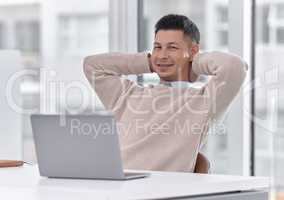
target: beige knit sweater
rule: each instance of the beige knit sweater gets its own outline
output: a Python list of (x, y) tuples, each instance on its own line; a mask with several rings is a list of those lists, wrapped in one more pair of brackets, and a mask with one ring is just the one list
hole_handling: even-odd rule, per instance
[(134, 169), (193, 172), (197, 155), (208, 131), (208, 127), (210, 123), (224, 112), (237, 94), (245, 78), (247, 66), (240, 58), (234, 55), (218, 52), (210, 52), (206, 53), (200, 53), (195, 56), (193, 61), (192, 70), (197, 76), (202, 74), (212, 76), (206, 85), (200, 88), (172, 87), (167, 84), (152, 85), (145, 87), (139, 86), (134, 82), (124, 78), (120, 75), (151, 73), (148, 64), (147, 53), (142, 53), (132, 54), (112, 53), (89, 56), (84, 60), (84, 73), (102, 102), (106, 108), (114, 113), (118, 126), (122, 157), (124, 168)]

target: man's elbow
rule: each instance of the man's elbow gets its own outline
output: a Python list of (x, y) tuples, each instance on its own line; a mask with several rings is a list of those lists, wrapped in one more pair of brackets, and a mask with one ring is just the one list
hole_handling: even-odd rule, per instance
[(90, 72), (90, 67), (88, 63), (88, 57), (85, 57), (83, 61), (83, 71), (86, 77), (87, 77), (87, 76)]
[(92, 65), (91, 62), (93, 56), (88, 56), (84, 58), (83, 61), (83, 67), (85, 73), (85, 69), (86, 70)]
[(246, 77), (248, 69), (248, 65), (245, 61), (241, 59), (241, 62), (239, 63), (239, 67), (238, 71), (240, 75), (241, 83), (241, 85), (244, 81)]
[(95, 66), (92, 62), (94, 61), (93, 56), (88, 56), (83, 59), (83, 71), (86, 77), (90, 83), (92, 83), (96, 80), (93, 79), (96, 77), (95, 73), (96, 75), (96, 70), (94, 66)]
[(97, 74), (99, 71), (99, 60), (96, 55), (90, 55), (92, 56), (88, 56), (84, 58), (83, 63), (83, 70), (86, 76), (88, 77), (88, 75), (93, 74)]
[(232, 55), (230, 58), (230, 66), (232, 67), (231, 70), (231, 75), (233, 76), (240, 81), (240, 85), (243, 82), (246, 76), (248, 70), (248, 66), (246, 62), (240, 57), (236, 55)]

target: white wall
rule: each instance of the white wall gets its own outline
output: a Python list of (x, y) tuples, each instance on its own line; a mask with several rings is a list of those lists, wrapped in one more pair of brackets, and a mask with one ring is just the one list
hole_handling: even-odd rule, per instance
[(25, 21), (38, 20), (39, 18), (39, 6), (38, 4), (18, 5), (6, 5), (4, 6), (0, 4), (0, 23), (3, 24), (3, 28), (5, 32), (5, 38), (3, 38), (4, 46), (6, 48), (10, 49), (15, 48), (15, 27), (14, 29), (15, 22), (20, 21)]
[[(50, 108), (45, 107), (41, 109), (42, 112), (49, 112), (45, 109), (50, 109), (51, 112), (58, 112), (58, 103), (60, 107), (65, 106), (61, 101), (63, 97), (67, 97), (67, 100), (70, 104), (79, 105), (83, 94), (88, 101), (99, 107), (102, 107), (102, 105), (87, 81), (83, 73), (83, 59), (85, 55), (65, 55), (59, 52), (60, 47), (58, 46), (59, 42), (59, 16), (66, 16), (87, 15), (106, 14), (108, 11), (108, 1), (101, 1), (87, 0), (83, 1), (77, 0), (64, 0), (60, 1), (52, 0), (46, 0), (41, 2), (41, 31), (42, 35), (41, 40), (42, 66), (46, 69), (54, 70), (56, 72), (55, 76), (44, 79), (41, 75), (41, 86), (45, 88), (44, 84), (48, 84), (48, 81), (55, 80), (59, 85), (59, 81), (64, 81), (68, 85), (72, 85), (80, 82), (85, 93), (68, 90), (70, 91), (69, 95), (51, 95), (45, 92), (41, 92), (41, 104), (49, 103)], [(89, 28), (95, 28), (94, 26)], [(93, 105), (89, 106), (93, 108)]]
[[(22, 69), (21, 62), (21, 58), (19, 52), (14, 51), (10, 50), (6, 51), (4, 50), (0, 50), (0, 92), (1, 90), (0, 97), (0, 111), (1, 109), (0, 116), (0, 159), (22, 159), (22, 141), (21, 118), (21, 114), (12, 109), (10, 101), (7, 100), (6, 92), (7, 84), (10, 78), (12, 78), (15, 72)], [(18, 105), (21, 105), (19, 82), (15, 87), (15, 91), (13, 94), (15, 95)]]

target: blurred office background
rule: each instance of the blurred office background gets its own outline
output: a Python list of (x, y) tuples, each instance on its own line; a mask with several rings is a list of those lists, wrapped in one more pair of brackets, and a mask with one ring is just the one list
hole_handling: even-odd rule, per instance
[[(284, 193), (284, 87), (284, 61), (282, 57), (284, 53), (284, 1), (278, 0), (254, 0), (255, 10), (251, 1), (223, 0), (109, 0), (103, 1), (95, 0), (0, 0), (0, 49), (19, 49), (23, 57), (24, 68), (34, 70), (37, 75), (27, 76), (21, 84), (21, 89), (23, 100), (23, 107), (35, 109), (35, 112), (56, 112), (65, 106), (52, 95), (41, 94), (39, 88), (44, 80), (39, 70), (45, 68), (56, 70), (55, 79), (66, 82), (74, 80), (82, 80), (86, 81), (82, 72), (82, 60), (87, 55), (112, 51), (133, 52), (151, 50), (154, 34), (154, 24), (162, 16), (169, 13), (185, 14), (197, 24), (201, 32), (201, 47), (202, 51), (211, 50), (231, 51), (241, 56), (250, 64), (254, 63), (253, 70), (251, 68), (242, 92), (235, 101), (224, 122), (227, 128), (226, 134), (220, 134), (216, 131), (209, 135), (208, 143), (203, 150), (212, 163), (212, 173), (233, 174), (251, 174), (269, 176), (273, 177), (273, 189), (279, 194)], [(24, 161), (36, 162), (29, 118), (29, 114), (22, 114), (22, 131), (24, 143)], [(158, 82), (158, 77), (152, 74), (147, 74), (141, 76), (129, 77), (141, 84), (154, 84)], [(81, 98), (71, 92), (67, 101), (76, 107), (76, 99)], [(96, 110), (103, 107), (95, 96)], [(250, 90), (252, 84), (251, 77), (254, 77), (255, 90)], [(51, 102), (48, 109), (43, 109), (41, 105)], [(252, 122), (250, 117), (251, 111), (255, 114)], [(85, 112), (91, 111), (93, 107), (88, 107)], [(252, 49), (252, 40), (256, 41)], [(251, 25), (255, 27), (254, 32)]]

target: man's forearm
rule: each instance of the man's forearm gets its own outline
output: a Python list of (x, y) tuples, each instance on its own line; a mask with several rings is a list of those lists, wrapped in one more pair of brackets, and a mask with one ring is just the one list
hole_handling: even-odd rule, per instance
[(151, 72), (148, 60), (148, 57), (146, 53), (127, 54), (117, 53), (110, 53), (106, 54), (100, 54), (86, 57), (84, 60), (84, 67), (90, 66), (89, 67), (94, 73), (94, 74), (98, 76), (107, 75), (111, 75), (118, 76), (123, 75), (138, 74), (149, 73)]
[(231, 82), (235, 80), (243, 80), (248, 67), (247, 66), (245, 62), (239, 57), (235, 55), (226, 53), (219, 52), (215, 51), (216, 52), (209, 52), (196, 54), (193, 60), (192, 69), (193, 73), (197, 75), (202, 75), (217, 76), (220, 82), (222, 80), (227, 81), (227, 80)]

